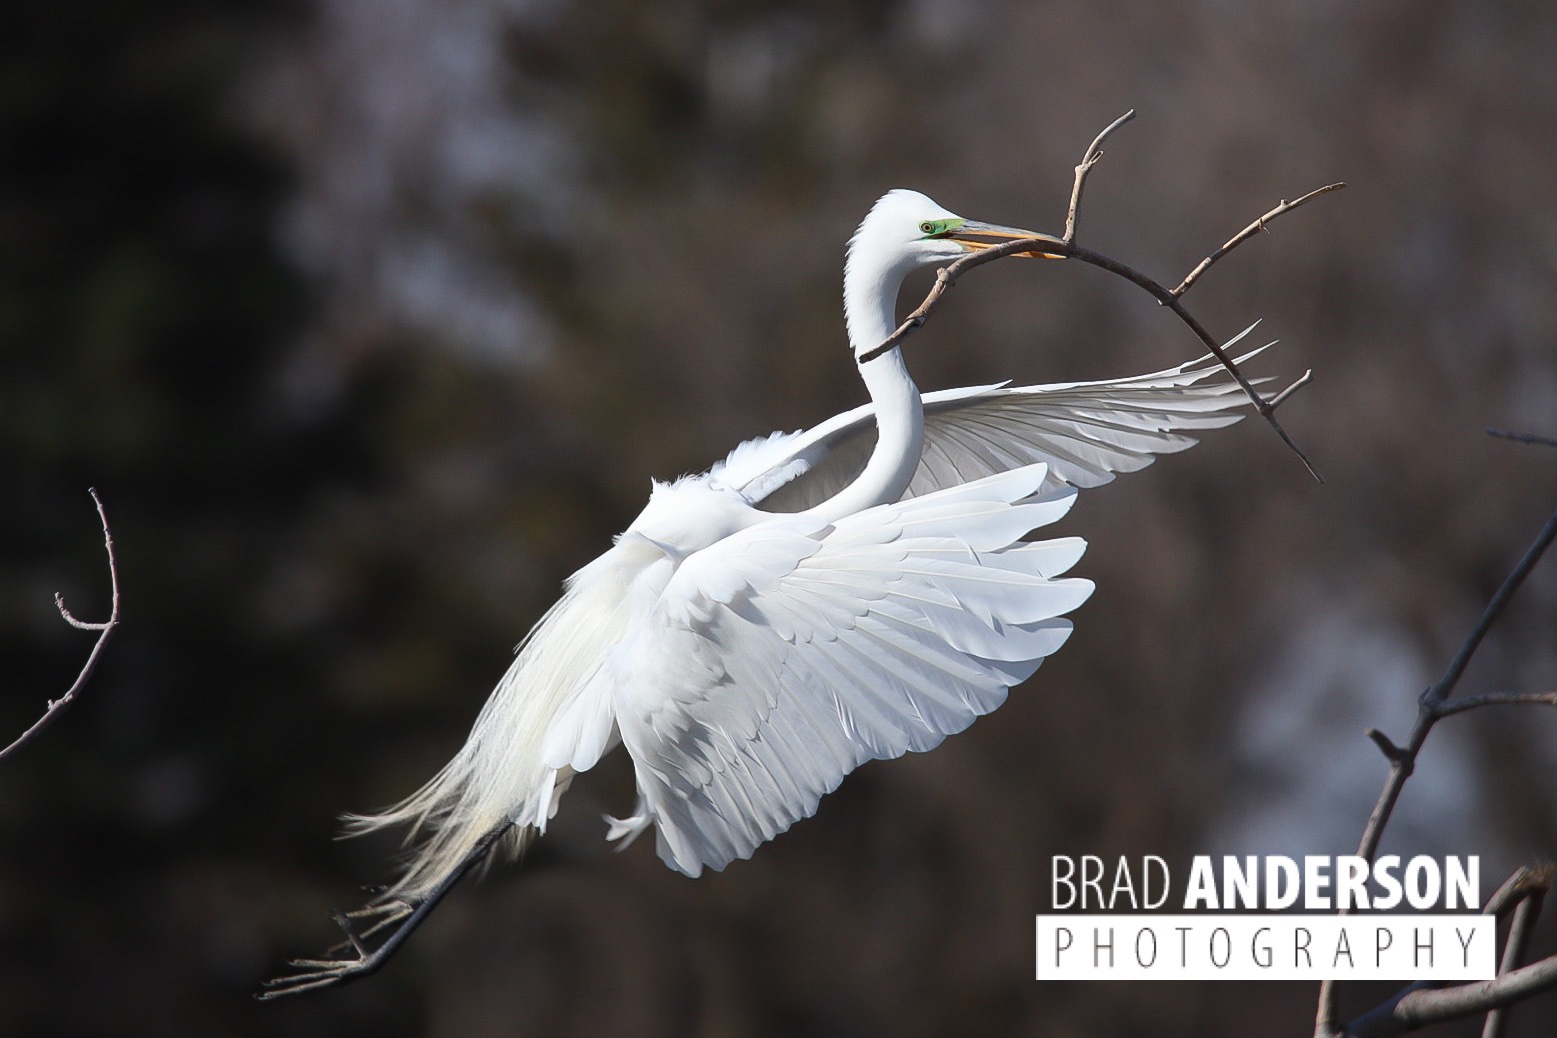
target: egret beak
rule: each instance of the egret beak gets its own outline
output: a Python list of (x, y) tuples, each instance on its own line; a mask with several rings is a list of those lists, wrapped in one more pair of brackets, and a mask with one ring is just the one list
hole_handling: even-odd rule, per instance
[[(1032, 238), (1053, 241), (1052, 236), (1033, 231), (985, 223), (972, 220), (966, 220), (945, 236), (959, 243), (969, 252), (990, 248), (1003, 242), (979, 240), (984, 238), (1003, 239), (1009, 240), (1014, 239)], [(1020, 257), (1035, 258), (1064, 259), (1064, 255), (1035, 250), (1013, 254)]]

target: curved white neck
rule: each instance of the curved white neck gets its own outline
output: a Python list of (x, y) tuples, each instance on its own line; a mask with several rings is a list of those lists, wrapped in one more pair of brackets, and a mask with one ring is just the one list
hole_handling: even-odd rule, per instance
[(898, 290), (912, 264), (878, 270), (860, 266), (852, 257), (845, 274), (845, 314), (850, 343), (861, 375), (876, 411), (877, 442), (863, 472), (856, 480), (833, 497), (812, 508), (810, 512), (831, 521), (875, 505), (893, 502), (901, 498), (918, 466), (924, 438), (923, 403), (918, 389), (911, 378), (898, 348), (863, 364), (857, 359), (886, 340), (896, 328), (895, 307)]

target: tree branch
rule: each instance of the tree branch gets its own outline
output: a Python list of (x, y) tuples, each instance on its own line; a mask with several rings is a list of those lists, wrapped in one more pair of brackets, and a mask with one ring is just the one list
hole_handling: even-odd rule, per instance
[(1439, 704), (1436, 708), (1436, 717), (1441, 718), (1476, 708), (1495, 705), (1523, 705), (1528, 704), (1557, 706), (1557, 691), (1530, 693), (1508, 692), (1493, 692), (1461, 697)]
[(1142, 288), (1181, 320), (1233, 377), (1261, 415), (1317, 481), (1324, 482), (1315, 467), (1277, 421), (1274, 413), (1277, 406), (1309, 381), (1310, 372), (1266, 401), (1237, 367), (1220, 342), (1207, 331), (1183, 304), (1181, 297), (1204, 271), (1277, 217), (1318, 196), (1345, 187), (1340, 183), (1327, 185), (1291, 202), (1285, 202), (1256, 220), (1200, 264), (1172, 291), (1143, 273), (1108, 256), (1075, 244), (1075, 234), (1080, 201), (1086, 177), (1101, 156), (1102, 141), (1133, 116), (1133, 110), (1120, 117), (1095, 138), (1077, 168), (1063, 237), (1039, 234), (970, 252), (938, 270), (936, 282), (922, 302), (884, 342), (859, 357), (863, 364), (891, 351), (921, 327), (959, 277), (977, 267), (1011, 255), (1041, 255), (1058, 259), (1073, 259), (1106, 270)]
[(1433, 1024), (1505, 1008), (1557, 986), (1557, 955), (1489, 980), (1450, 987), (1410, 986), (1383, 1004), (1349, 1024), (1343, 1033), (1348, 1038), (1388, 1038)]
[[(1499, 965), (1499, 976), (1505, 976), (1517, 972), (1528, 951), (1531, 929), (1541, 910), (1547, 888), (1550, 884), (1551, 868), (1549, 862), (1546, 868), (1547, 886), (1530, 891), (1527, 896), (1520, 899), (1515, 909), (1505, 941), (1504, 952)], [(1489, 1012), (1485, 1021), (1482, 1038), (1500, 1038), (1507, 1021), (1511, 1004), (1500, 1005)]]
[(1520, 866), (1483, 907), (1483, 914), (1501, 917), (1512, 911), (1513, 915), (1497, 979), (1455, 986), (1435, 981), (1419, 981), (1406, 986), (1384, 1002), (1346, 1025), (1340, 1033), (1348, 1038), (1389, 1038), (1430, 1024), (1484, 1012), (1489, 1013), (1482, 1038), (1498, 1038), (1508, 1007), (1553, 984), (1553, 978), (1542, 979), (1548, 960), (1535, 964), (1534, 973), (1517, 969), (1528, 944), (1528, 926), (1540, 910), (1541, 903), (1552, 882), (1554, 866), (1549, 862), (1534, 866)]
[(1488, 900), (1482, 910), (1484, 914), (1493, 915), (1501, 919), (1534, 893), (1544, 894), (1550, 889), (1557, 874), (1557, 866), (1549, 861), (1532, 866), (1520, 866)]
[(1102, 157), (1101, 147), (1104, 141), (1118, 129), (1135, 117), (1135, 110), (1131, 109), (1118, 118), (1098, 134), (1086, 151), (1080, 164), (1075, 167), (1075, 174), (1062, 241), (1071, 242), (1075, 240), (1080, 203), (1085, 181), (1091, 170)]
[(1358, 854), (1371, 860), (1406, 780), (1413, 770), (1415, 761), (1434, 724), (1442, 717), (1483, 703), (1467, 699), (1465, 707), (1446, 707), (1446, 702), (1488, 631), (1501, 615), (1508, 603), (1557, 536), (1557, 512), (1553, 512), (1531, 545), (1489, 601), (1478, 621), (1466, 637), (1441, 678), (1420, 696), (1418, 715), (1410, 739), (1391, 762), (1391, 772), (1364, 832)]
[(99, 632), (98, 639), (74, 682), (63, 696), (48, 703), (46, 711), (37, 721), (10, 744), (0, 751), (0, 761), (5, 759), (32, 741), (58, 717), (74, 701), (93, 673), (107, 643), (120, 621), (121, 612), (120, 593), (114, 544), (109, 524), (103, 504), (96, 490), (91, 488), (89, 492), (94, 502), (101, 522), (111, 585), (111, 609), (109, 618), (102, 622), (85, 622), (75, 617), (66, 606), (62, 594), (56, 593), (55, 603), (63, 619), (77, 629)]
[(1201, 261), (1171, 293), (1176, 296), (1181, 296), (1214, 264), (1243, 242), (1257, 233), (1264, 231), (1269, 223), (1284, 214), (1300, 207), (1309, 201), (1324, 194), (1344, 188), (1346, 183), (1335, 182), (1316, 189), (1292, 201), (1282, 200), (1279, 205), (1256, 219), (1221, 247)]
[(1489, 428), (1485, 431), (1490, 435), (1534, 445), (1557, 447), (1557, 438), (1549, 437), (1528, 433), (1521, 433), (1495, 428)]
[[(1357, 853), (1371, 862), (1406, 782), (1433, 726), (1444, 717), (1480, 706), (1517, 702), (1546, 702), (1545, 694), (1492, 693), (1447, 703), (1461, 677), (1486, 635), (1557, 536), (1557, 511), (1552, 513), (1530, 546), (1498, 588), (1453, 657), (1440, 680), (1420, 695), (1418, 712), (1409, 741), (1401, 748), (1373, 729), (1369, 733), (1391, 763), (1385, 784), (1365, 827)], [(1316, 1038), (1328, 1038), (1335, 1033), (1335, 982), (1331, 978), (1321, 982), (1315, 1024)], [(1450, 1017), (1423, 1018), (1411, 1027)], [(1414, 994), (1397, 997), (1403, 1006)], [(1482, 1010), (1472, 1008), (1452, 1015), (1464, 1015)], [(1524, 991), (1512, 983), (1497, 991), (1513, 988)], [(1493, 1003), (1488, 1005), (1505, 1005), (1516, 999)], [(1393, 1009), (1385, 1016), (1394, 1020)]]

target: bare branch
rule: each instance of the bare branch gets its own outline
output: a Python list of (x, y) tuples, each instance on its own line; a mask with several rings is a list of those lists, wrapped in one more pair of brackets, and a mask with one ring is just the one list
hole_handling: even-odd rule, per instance
[(1339, 1033), (1350, 1038), (1387, 1038), (1434, 1023), (1483, 1012), (1490, 1013), (1482, 1038), (1496, 1038), (1502, 1025), (1493, 1018), (1506, 1019), (1505, 1008), (1537, 992), (1528, 988), (1534, 982), (1525, 978), (1488, 991), (1487, 987), (1516, 972), (1527, 941), (1527, 925), (1539, 912), (1541, 900), (1551, 885), (1554, 869), (1550, 862), (1534, 866), (1521, 866), (1486, 903), (1482, 914), (1500, 917), (1513, 911), (1516, 919), (1511, 923), (1498, 980), (1452, 987), (1443, 981), (1419, 981), (1406, 986), (1386, 1001), (1346, 1025)]
[[(1075, 259), (1108, 271), (1142, 288), (1175, 313), (1227, 370), (1280, 438), (1299, 458), (1316, 481), (1324, 481), (1311, 462), (1281, 426), (1274, 415), (1274, 405), (1263, 398), (1237, 367), (1220, 342), (1210, 335), (1178, 297), (1150, 277), (1110, 257), (1049, 235), (1036, 235), (1030, 238), (1017, 239), (963, 256), (938, 271), (937, 281), (921, 305), (880, 345), (860, 357), (860, 363), (868, 362), (895, 348), (922, 325), (960, 275), (978, 266), (1007, 256), (1023, 254)], [(1283, 391), (1276, 399), (1284, 399), (1290, 391)]]
[(859, 364), (869, 362), (899, 346), (907, 337), (921, 327), (959, 276), (981, 265), (1012, 255), (1042, 256), (1057, 259), (1074, 259), (1103, 269), (1137, 285), (1175, 313), (1231, 375), (1261, 415), (1317, 481), (1324, 482), (1316, 468), (1277, 421), (1275, 407), (1308, 381), (1307, 375), (1267, 402), (1237, 367), (1220, 342), (1207, 331), (1182, 303), (1181, 296), (1206, 267), (1225, 255), (1270, 220), (1344, 184), (1327, 185), (1290, 203), (1286, 202), (1260, 217), (1195, 269), (1176, 290), (1170, 290), (1134, 268), (1074, 242), (1081, 192), (1088, 174), (1101, 156), (1101, 141), (1134, 116), (1128, 111), (1095, 138), (1077, 168), (1064, 236), (1037, 234), (963, 255), (938, 271), (936, 282), (922, 302), (884, 342), (859, 357)]
[[(1520, 899), (1514, 910), (1498, 971), (1500, 976), (1507, 975), (1517, 971), (1528, 951), (1531, 929), (1542, 908), (1546, 889), (1531, 890), (1527, 896)], [(1482, 1038), (1500, 1038), (1507, 1021), (1511, 1004), (1498, 1006), (1489, 1012), (1484, 1023)], [(1548, 885), (1550, 881), (1550, 868), (1548, 864)]]
[(1528, 704), (1557, 706), (1557, 691), (1532, 693), (1506, 692), (1494, 692), (1462, 697), (1438, 704), (1435, 709), (1436, 717), (1441, 718), (1476, 708), (1497, 705), (1523, 705)]
[(1273, 411), (1277, 408), (1287, 399), (1309, 383), (1312, 377), (1312, 369), (1307, 369), (1300, 377), (1270, 399), (1267, 404)]
[(1485, 431), (1490, 435), (1529, 444), (1552, 447), (1557, 447), (1557, 438), (1550, 437), (1527, 433), (1519, 433), (1496, 428), (1489, 428)]
[(1343, 1032), (1335, 1032), (1330, 1027), (1321, 1032), (1326, 1035), (1334, 1034), (1338, 1038), (1375, 1038), (1402, 1033), (1405, 1029), (1393, 1018), (1397, 1007), (1407, 997), (1423, 990), (1434, 990), (1442, 986), (1438, 981), (1418, 981), (1404, 987), (1394, 995), (1365, 1014), (1347, 1024)]
[(1424, 693), (1424, 704), (1435, 708), (1449, 697), (1487, 632), (1500, 616), (1507, 605), (1557, 536), (1557, 510), (1548, 519), (1534, 541), (1489, 602), (1477, 624), (1469, 634), (1444, 675), (1437, 684)]
[(1544, 894), (1549, 891), (1557, 874), (1557, 865), (1548, 861), (1533, 865), (1520, 866), (1486, 902), (1482, 910), (1483, 914), (1503, 917), (1534, 893)]
[(1075, 176), (1062, 241), (1074, 243), (1080, 204), (1085, 181), (1091, 170), (1102, 157), (1101, 145), (1115, 131), (1134, 118), (1135, 110), (1131, 109), (1118, 118), (1098, 134), (1086, 151), (1080, 164), (1075, 167)]
[(111, 609), (109, 618), (102, 622), (87, 622), (77, 619), (66, 606), (61, 594), (56, 594), (55, 603), (63, 619), (74, 628), (99, 632), (99, 637), (74, 682), (62, 697), (49, 701), (46, 711), (37, 721), (10, 744), (0, 751), (1, 761), (32, 741), (58, 717), (76, 698), (91, 676), (111, 635), (120, 622), (121, 610), (120, 594), (114, 543), (103, 504), (95, 488), (88, 491), (94, 502), (101, 522), (111, 585)]
[(1282, 200), (1278, 206), (1259, 217), (1218, 249), (1203, 259), (1171, 293), (1176, 296), (1182, 295), (1214, 264), (1243, 242), (1257, 233), (1264, 231), (1269, 223), (1284, 214), (1300, 207), (1309, 201), (1324, 194), (1344, 188), (1345, 182), (1336, 182), (1314, 190), (1293, 201)]
[(1385, 1003), (1349, 1024), (1342, 1033), (1350, 1038), (1387, 1038), (1434, 1024), (1507, 1007), (1557, 986), (1557, 955), (1489, 980), (1450, 987), (1411, 985)]
[[(1390, 774), (1363, 835), (1358, 854), (1371, 860), (1403, 786), (1432, 727), (1445, 714), (1446, 702), (1487, 632), (1500, 616), (1510, 600), (1557, 536), (1557, 512), (1554, 512), (1525, 553), (1493, 596), (1438, 682), (1423, 693), (1416, 722), (1411, 737), (1392, 762)], [(1471, 706), (1448, 709), (1449, 714), (1481, 704), (1467, 699)]]
[(1375, 728), (1369, 728), (1365, 733), (1379, 748), (1387, 760), (1394, 762), (1400, 761), (1406, 752), (1397, 746), (1381, 731)]
[[(1527, 699), (1516, 693), (1491, 693), (1448, 703), (1458, 682), (1484, 638), (1557, 535), (1557, 511), (1553, 513), (1489, 601), (1480, 618), (1467, 635), (1439, 681), (1422, 693), (1412, 733), (1404, 747), (1397, 747), (1381, 733), (1370, 730), (1369, 734), (1390, 759), (1390, 768), (1383, 788), (1363, 832), (1357, 855), (1372, 861), (1406, 782), (1433, 726), (1446, 715), (1500, 702), (1546, 702), (1544, 693), (1532, 694), (1537, 698)], [(1316, 1037), (1335, 1035), (1335, 981), (1328, 979), (1321, 983), (1316, 1016)], [(1512, 997), (1507, 1001), (1493, 1001), (1482, 1009), (1469, 1009), (1452, 1015), (1461, 1016), (1518, 1000)], [(1418, 1006), (1415, 993), (1400, 998), (1400, 1005)], [(1523, 981), (1495, 989), (1525, 991)], [(1397, 1006), (1384, 1015), (1394, 1021)], [(1423, 1018), (1424, 1023), (1452, 1017)], [(1391, 1034), (1399, 1031), (1368, 1031), (1367, 1033)]]

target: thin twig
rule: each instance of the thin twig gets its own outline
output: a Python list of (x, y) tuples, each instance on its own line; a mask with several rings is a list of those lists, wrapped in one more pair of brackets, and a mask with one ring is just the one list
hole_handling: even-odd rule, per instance
[(1557, 438), (1528, 433), (1521, 433), (1495, 428), (1489, 428), (1485, 431), (1490, 435), (1529, 444), (1552, 447), (1557, 447)]
[(1175, 296), (1181, 296), (1214, 264), (1244, 241), (1267, 228), (1267, 224), (1284, 214), (1300, 207), (1316, 197), (1345, 187), (1345, 182), (1336, 182), (1316, 189), (1292, 201), (1282, 200), (1278, 206), (1259, 217), (1218, 249), (1203, 259), (1171, 293)]
[(1414, 985), (1404, 990), (1383, 1004), (1349, 1024), (1343, 1034), (1351, 1038), (1388, 1038), (1434, 1024), (1507, 1007), (1557, 986), (1557, 955), (1486, 981), (1474, 982), (1451, 987)]
[(1369, 728), (1365, 734), (1376, 744), (1388, 761), (1393, 762), (1400, 760), (1405, 754), (1404, 750), (1392, 742), (1386, 734), (1375, 728)]
[(1550, 890), (1557, 872), (1557, 865), (1547, 860), (1536, 865), (1521, 865), (1483, 905), (1482, 913), (1502, 918), (1533, 893), (1538, 892), (1543, 895)]
[(1440, 718), (1482, 707), (1497, 705), (1523, 705), (1528, 704), (1557, 706), (1557, 691), (1528, 693), (1514, 692), (1493, 692), (1461, 697), (1439, 704), (1436, 708), (1436, 716)]
[(1287, 399), (1310, 382), (1312, 378), (1312, 369), (1307, 369), (1299, 378), (1269, 399), (1268, 403), (1271, 409), (1275, 410)]
[(56, 593), (55, 604), (63, 619), (74, 628), (99, 632), (99, 637), (74, 682), (62, 697), (49, 701), (46, 711), (36, 722), (0, 752), (1, 761), (32, 741), (60, 715), (76, 698), (91, 676), (111, 635), (120, 622), (121, 612), (120, 594), (114, 543), (103, 503), (95, 489), (89, 489), (101, 522), (111, 585), (111, 609), (109, 618), (102, 622), (86, 622), (75, 617), (66, 606), (62, 594)]
[(1115, 131), (1134, 118), (1135, 110), (1131, 109), (1115, 120), (1097, 135), (1085, 153), (1081, 162), (1075, 168), (1075, 174), (1062, 241), (1074, 242), (1081, 199), (1085, 181), (1091, 170), (1102, 157), (1102, 143)]
[[(1519, 901), (1510, 924), (1499, 969), (1499, 976), (1514, 972), (1518, 969), (1528, 951), (1532, 927), (1541, 910), (1545, 894), (1545, 890), (1535, 890)], [(1484, 1024), (1482, 1038), (1500, 1038), (1506, 1025), (1511, 1006), (1499, 1006), (1488, 1013)]]
[(1435, 706), (1448, 699), (1463, 672), (1485, 636), (1502, 612), (1557, 536), (1557, 511), (1554, 511), (1530, 546), (1489, 602), (1484, 612), (1452, 661), (1443, 678), (1423, 695), (1423, 704)]

